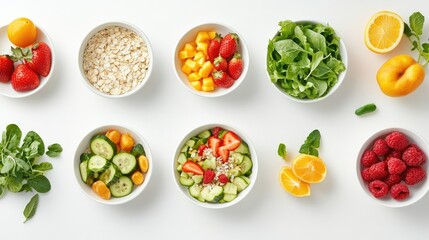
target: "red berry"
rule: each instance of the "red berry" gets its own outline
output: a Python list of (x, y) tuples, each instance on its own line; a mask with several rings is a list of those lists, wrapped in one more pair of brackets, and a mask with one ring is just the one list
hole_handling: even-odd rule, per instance
[(220, 160), (224, 163), (229, 161), (229, 157), (230, 151), (226, 146), (222, 146), (218, 148), (218, 150), (217, 155), (222, 159)]
[(224, 174), (220, 174), (218, 177), (218, 179), (221, 184), (225, 184), (229, 181), (228, 177)]
[(396, 131), (389, 134), (385, 137), (386, 142), (389, 147), (395, 150), (401, 151), (405, 150), (408, 146), (409, 145), (409, 141), (407, 137), (403, 134), (397, 131)]
[(214, 71), (212, 75), (213, 75), (213, 79), (214, 83), (217, 87), (226, 88), (227, 88), (231, 87), (234, 83), (234, 81), (226, 72), (222, 71)]
[(373, 147), (373, 149), (372, 149), (377, 155), (381, 157), (382, 156), (386, 155), (389, 151), (390, 150), (389, 147), (384, 139), (378, 139), (374, 142)]
[(371, 182), (370, 182), (368, 186), (369, 190), (373, 195), (374, 197), (379, 198), (383, 197), (387, 195), (389, 191), (389, 188), (387, 184), (379, 180), (375, 180)]
[(386, 162), (379, 162), (375, 164), (374, 164), (369, 168), (369, 172), (372, 178), (373, 179), (380, 180), (388, 176), (389, 172), (388, 174), (387, 166)]
[(426, 174), (426, 172), (420, 167), (409, 167), (404, 173), (404, 174), (403, 178), (406, 184), (410, 185), (414, 185), (420, 182), (425, 178)]
[(211, 40), (210, 41), (207, 49), (207, 53), (209, 60), (213, 63), (214, 60), (217, 56), (218, 58), (219, 52), (221, 39), (222, 39), (220, 34), (216, 33), (216, 36)]
[(407, 168), (406, 164), (401, 160), (397, 158), (391, 157), (387, 160), (387, 162), (388, 172), (391, 174), (400, 174), (406, 170)]
[(228, 33), (221, 41), (220, 46), (219, 53), (223, 58), (228, 59), (233, 56), (233, 55), (236, 51), (239, 40), (238, 35), (234, 33)]
[(228, 72), (231, 77), (235, 80), (237, 80), (241, 75), (243, 71), (243, 62), (240, 54), (236, 52), (231, 60), (229, 61), (228, 66)]
[(225, 71), (225, 73), (228, 69), (228, 62), (223, 57), (219, 56), (215, 58), (213, 62), (213, 67), (218, 71)]
[(27, 91), (32, 90), (39, 86), (40, 82), (39, 76), (25, 64), (22, 64), (17, 66), (13, 73), (11, 77), (11, 83), (14, 90), (19, 91)]
[(214, 127), (212, 130), (212, 135), (217, 138), (219, 137), (219, 133), (221, 129), (220, 127)]
[(45, 78), (50, 73), (51, 65), (51, 50), (49, 46), (45, 43), (44, 42), (40, 42), (35, 44), (31, 47), (32, 54), (32, 58), (31, 60), (27, 60), (25, 61), (28, 66), (34, 71)]
[(408, 187), (404, 184), (397, 184), (392, 186), (390, 192), (391, 190), (391, 195), (394, 199), (398, 200), (402, 200), (408, 198), (410, 193)]
[(369, 167), (378, 162), (380, 162), (379, 158), (378, 157), (373, 150), (366, 150), (362, 155), (361, 160), (361, 164), (364, 168)]
[(366, 168), (362, 170), (361, 173), (362, 178), (365, 182), (369, 182), (375, 179), (372, 178), (372, 174), (371, 176), (369, 168)]
[(402, 159), (402, 151), (393, 150), (393, 149), (386, 155), (385, 160), (388, 160), (388, 158), (393, 157), (400, 159)]
[(198, 148), (198, 155), (201, 156), (203, 155), (205, 149), (209, 148), (208, 147), (207, 145), (203, 144), (202, 146), (201, 144)]
[(414, 144), (409, 147), (403, 152), (402, 157), (403, 161), (409, 166), (418, 166), (424, 164), (426, 161), (426, 157), (422, 150), (416, 145)]
[(212, 153), (215, 157), (219, 156), (216, 154), (218, 153), (218, 149), (220, 146), (221, 140), (215, 136), (210, 136), (208, 139), (207, 143), (208, 147), (212, 149)]
[(208, 184), (212, 182), (215, 177), (215, 175), (214, 171), (213, 171), (209, 169), (208, 169), (206, 170), (205, 171), (203, 177), (203, 184)]
[(0, 82), (1, 82), (5, 83), (10, 81), (14, 70), (14, 62), (6, 55), (1, 55), (0, 58)]
[(400, 183), (402, 180), (402, 176), (397, 174), (392, 174), (388, 175), (385, 179), (382, 180), (389, 186), (389, 188), (396, 184)]

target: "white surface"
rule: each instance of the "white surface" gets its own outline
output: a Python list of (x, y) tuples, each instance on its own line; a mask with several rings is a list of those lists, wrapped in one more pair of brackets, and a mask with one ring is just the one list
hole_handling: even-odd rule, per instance
[[(2, 229), (1, 239), (52, 239), (56, 238), (67, 239), (168, 239), (187, 239), (191, 238), (214, 239), (309, 239), (317, 237), (324, 239), (401, 239), (409, 235), (412, 239), (426, 239), (429, 234), (429, 195), (409, 207), (397, 209), (384, 207), (368, 198), (361, 189), (355, 173), (355, 158), (361, 144), (375, 131), (389, 127), (400, 127), (415, 131), (427, 139), (429, 134), (428, 119), (428, 100), (429, 83), (427, 79), (416, 92), (404, 98), (389, 98), (381, 93), (375, 80), (376, 72), (383, 62), (395, 55), (409, 52), (411, 45), (405, 37), (394, 52), (384, 55), (377, 55), (366, 49), (363, 40), (363, 31), (366, 23), (374, 12), (386, 9), (395, 11), (406, 19), (414, 11), (419, 10), (429, 18), (429, 1), (390, 1), (378, 0), (346, 1), (227, 1), (219, 0), (219, 4), (208, 10), (209, 1), (68, 1), (41, 1), (36, 4), (32, 1), (3, 1), (0, 25), (6, 25), (16, 17), (27, 16), (49, 33), (56, 48), (57, 63), (53, 78), (45, 88), (28, 98), (14, 99), (0, 96), (0, 125), (2, 129), (9, 123), (17, 123), (24, 131), (35, 130), (49, 143), (60, 142), (65, 150), (59, 159), (49, 160), (55, 167), (48, 175), (52, 183), (52, 191), (40, 196), (39, 206), (35, 218), (23, 225), (22, 211), (32, 194), (8, 194), (0, 200), (0, 225)], [(177, 189), (171, 175), (171, 160), (178, 142), (191, 128), (211, 122), (220, 122), (236, 126), (243, 130), (255, 144), (259, 161), (258, 179), (252, 191), (242, 202), (229, 208), (218, 210), (203, 209), (186, 200)], [(266, 77), (265, 64), (267, 42), (277, 28), (277, 22), (287, 19), (295, 20), (304, 18), (323, 19), (335, 28), (348, 47), (349, 67), (345, 83), (329, 98), (316, 104), (301, 104), (290, 101), (276, 91)], [(72, 166), (74, 150), (85, 133), (100, 125), (122, 123), (139, 131), (151, 147), (154, 162), (152, 179), (144, 194), (126, 205), (114, 206), (101, 205), (84, 195), (75, 181)], [(138, 93), (125, 99), (106, 99), (91, 92), (81, 82), (77, 61), (79, 46), (84, 37), (95, 25), (112, 20), (122, 19), (138, 25), (151, 40), (154, 53), (154, 68), (151, 81)], [(250, 54), (250, 68), (246, 79), (236, 91), (221, 98), (204, 98), (186, 91), (176, 79), (171, 61), (176, 43), (183, 33), (199, 23), (222, 21), (239, 31), (246, 39)], [(290, 159), (294, 157), (305, 138), (316, 127), (322, 134), (320, 153), (328, 166), (328, 174), (324, 182), (312, 186), (312, 196), (302, 199), (292, 197), (281, 188), (278, 182), (278, 173), (285, 164), (277, 155), (277, 147), (280, 142), (286, 143)], [(373, 101), (379, 106), (377, 112), (361, 117), (354, 116), (355, 108)], [(428, 26), (426, 22), (424, 31), (427, 40)]]

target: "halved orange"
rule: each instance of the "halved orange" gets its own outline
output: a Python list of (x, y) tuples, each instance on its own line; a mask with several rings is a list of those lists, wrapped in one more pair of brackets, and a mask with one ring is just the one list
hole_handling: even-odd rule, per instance
[(366, 26), (364, 40), (367, 48), (376, 53), (386, 53), (394, 49), (398, 45), (402, 38), (404, 30), (404, 23), (401, 17), (397, 14), (393, 12), (387, 11), (380, 11), (372, 16)]
[(302, 197), (309, 196), (311, 192), (309, 184), (300, 180), (301, 179), (297, 178), (290, 167), (283, 167), (280, 172), (279, 177), (280, 183), (284, 190), (294, 196), (298, 197)]
[(293, 160), (292, 165), (292, 170), (296, 177), (305, 182), (310, 183), (319, 183), (324, 180), (325, 176), (326, 176), (327, 170), (325, 163), (318, 157), (311, 155), (304, 154), (300, 154)]

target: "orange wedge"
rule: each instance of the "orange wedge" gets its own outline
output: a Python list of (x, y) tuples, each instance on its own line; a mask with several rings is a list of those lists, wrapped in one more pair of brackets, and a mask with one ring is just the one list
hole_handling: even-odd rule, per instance
[(295, 158), (292, 163), (292, 170), (296, 177), (305, 182), (310, 183), (319, 183), (324, 180), (325, 176), (326, 176), (327, 170), (325, 163), (318, 157), (311, 155), (301, 154)]
[(372, 16), (366, 26), (364, 39), (366, 44), (367, 48), (376, 53), (386, 53), (394, 49), (399, 43), (402, 38), (404, 30), (404, 23), (401, 17), (397, 14), (392, 12), (386, 11), (380, 11)]
[(292, 195), (296, 197), (302, 197), (309, 196), (311, 192), (310, 189), (310, 185), (307, 183), (302, 181), (294, 175), (291, 168), (289, 167), (283, 167), (281, 170), (279, 175), (280, 183), (284, 190)]

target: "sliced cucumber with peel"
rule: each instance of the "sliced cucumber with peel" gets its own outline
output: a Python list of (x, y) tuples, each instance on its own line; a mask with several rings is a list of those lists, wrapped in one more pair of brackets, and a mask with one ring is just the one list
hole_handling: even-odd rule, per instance
[(90, 143), (90, 148), (93, 154), (98, 155), (108, 160), (112, 159), (116, 152), (116, 146), (109, 138), (104, 135), (99, 134), (94, 137), (93, 137)]
[(103, 172), (100, 176), (99, 179), (104, 182), (107, 186), (109, 186), (117, 182), (121, 176), (122, 175), (118, 169), (116, 168), (114, 164), (111, 164), (108, 169)]
[(101, 156), (97, 155), (93, 155), (88, 161), (88, 165), (87, 168), (91, 171), (95, 173), (97, 173), (101, 172), (105, 170), (109, 167), (110, 163), (109, 161)]
[(132, 192), (134, 185), (130, 178), (126, 176), (121, 176), (116, 183), (113, 184), (109, 186), (112, 196), (117, 197), (122, 197), (126, 196)]
[(132, 154), (124, 152), (116, 154), (111, 161), (117, 166), (121, 173), (125, 175), (128, 174), (129, 174), (136, 168), (137, 164), (136, 158)]

